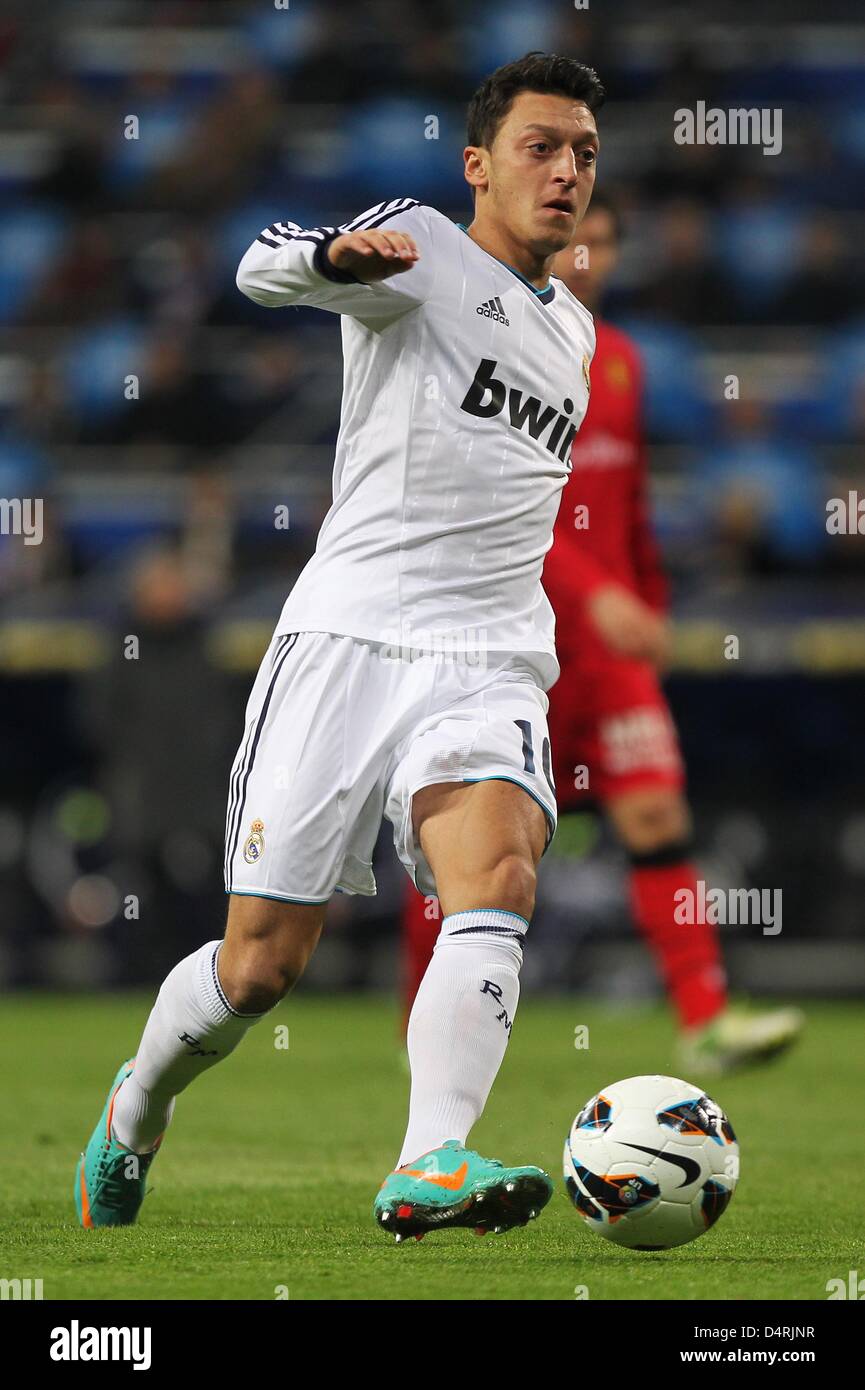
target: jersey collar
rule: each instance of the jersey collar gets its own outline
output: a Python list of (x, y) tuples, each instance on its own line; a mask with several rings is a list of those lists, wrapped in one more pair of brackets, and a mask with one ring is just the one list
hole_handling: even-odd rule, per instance
[[(533, 294), (539, 303), (546, 305), (550, 304), (555, 297), (555, 288), (551, 278), (550, 282), (546, 288), (539, 289), (532, 285), (520, 271), (496, 257), (490, 256), (507, 269), (525, 285)], [(455, 224), (467, 235), (469, 235), (467, 225), (460, 223)], [(482, 247), (478, 246), (485, 254), (492, 255)]]

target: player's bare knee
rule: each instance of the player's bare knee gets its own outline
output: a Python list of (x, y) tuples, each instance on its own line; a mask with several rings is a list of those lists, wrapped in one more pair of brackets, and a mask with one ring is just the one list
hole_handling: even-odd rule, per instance
[(231, 1004), (240, 1013), (263, 1012), (272, 1007), (291, 990), (303, 973), (320, 935), (324, 906), (275, 903), (256, 898), (238, 900), (233, 898), (224, 943), (219, 956), (219, 970), (221, 982)]
[(490, 899), (489, 904), (517, 913), (529, 920), (534, 909), (536, 888), (536, 871), (531, 857), (524, 853), (510, 852), (502, 855), (490, 874), (487, 889)]
[(301, 977), (313, 947), (301, 939), (288, 939), (276, 937), (259, 937), (243, 941), (229, 954), (224, 947), (220, 954), (219, 969), (222, 985), (233, 1008), (242, 1013), (254, 1013), (263, 1012), (273, 1007), (289, 992)]
[(242, 959), (227, 976), (220, 972), (223, 987), (232, 1007), (240, 1013), (262, 1013), (273, 1007), (290, 991), (298, 976), (273, 963), (250, 955), (250, 959)]

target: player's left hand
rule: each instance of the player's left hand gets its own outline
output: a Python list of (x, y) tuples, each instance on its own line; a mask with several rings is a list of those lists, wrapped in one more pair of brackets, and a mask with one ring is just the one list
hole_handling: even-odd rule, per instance
[(669, 623), (640, 598), (622, 585), (612, 582), (603, 585), (592, 594), (587, 605), (588, 615), (597, 633), (608, 648), (617, 655), (650, 662), (661, 670), (668, 663), (671, 650), (671, 631)]
[(328, 247), (325, 253), (329, 261), (338, 269), (348, 272), (365, 283), (370, 283), (388, 278), (411, 269), (420, 256), (414, 238), (405, 233), (378, 229), (344, 234), (335, 238)]

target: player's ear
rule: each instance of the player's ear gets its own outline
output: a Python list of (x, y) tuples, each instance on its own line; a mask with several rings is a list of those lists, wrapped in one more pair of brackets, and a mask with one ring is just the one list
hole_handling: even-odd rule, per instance
[(487, 161), (488, 152), (481, 147), (469, 147), (464, 148), (464, 175), (466, 180), (475, 190), (488, 187)]

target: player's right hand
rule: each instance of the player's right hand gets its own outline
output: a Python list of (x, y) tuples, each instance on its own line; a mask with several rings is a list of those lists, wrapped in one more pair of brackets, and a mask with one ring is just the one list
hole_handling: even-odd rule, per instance
[(379, 281), (411, 269), (420, 256), (412, 236), (398, 231), (373, 230), (349, 233), (338, 236), (330, 243), (325, 254), (334, 267), (347, 272), (366, 283)]
[(663, 667), (669, 658), (670, 634), (668, 623), (646, 603), (622, 585), (611, 583), (594, 590), (587, 603), (588, 614), (596, 631), (608, 648), (617, 655), (650, 662), (657, 667)]

